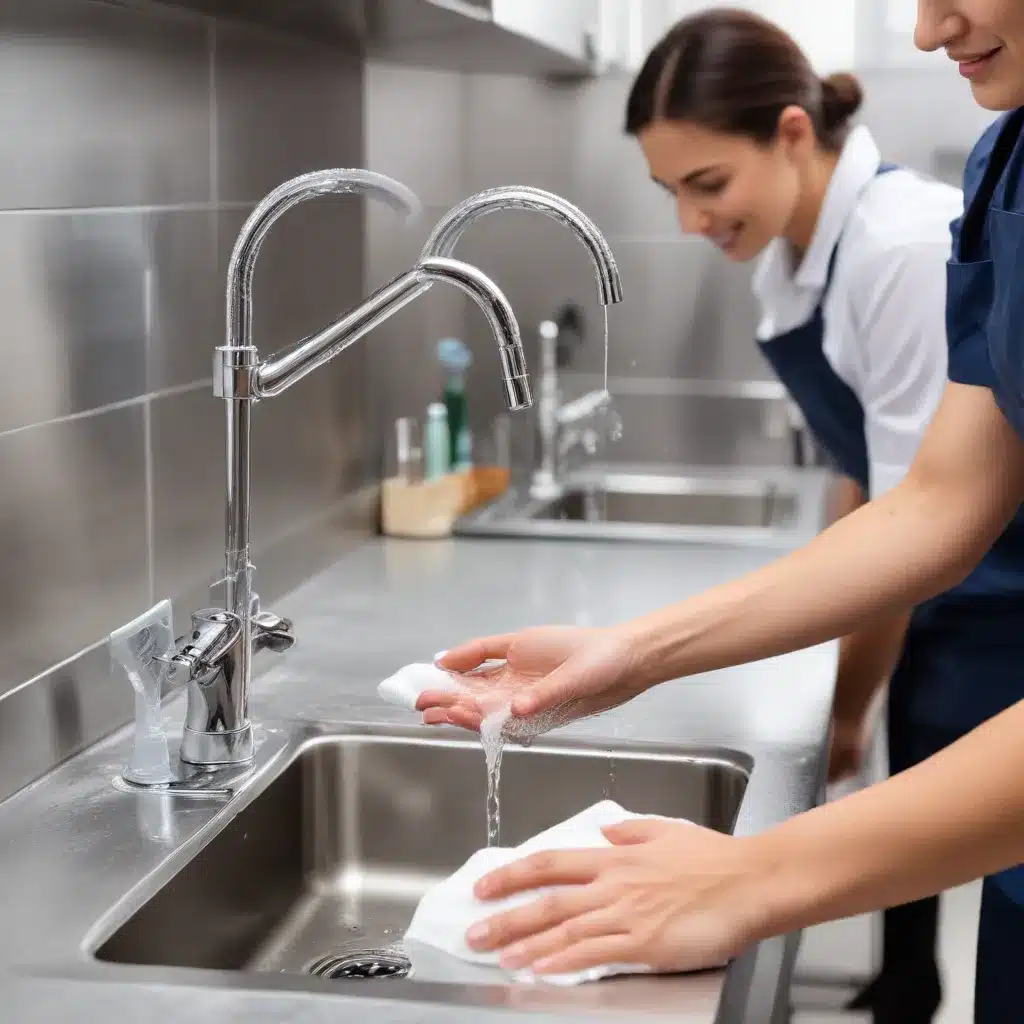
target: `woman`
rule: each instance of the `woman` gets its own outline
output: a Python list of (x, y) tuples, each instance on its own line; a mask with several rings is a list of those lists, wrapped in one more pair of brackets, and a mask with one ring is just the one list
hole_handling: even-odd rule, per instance
[[(481, 640), (449, 652), (444, 665), (464, 672), (486, 658), (506, 658), (505, 677), (522, 686), (512, 710), (523, 717), (566, 704), (582, 715), (617, 705), (658, 682), (786, 652), (834, 638), (953, 590), (957, 600), (937, 603), (930, 644), (966, 615), (986, 642), (984, 680), (959, 691), (955, 682), (972, 674), (971, 658), (960, 657), (953, 673), (917, 650), (958, 714), (949, 716), (955, 725), (1010, 705), (1017, 696), (1024, 614), (1020, 584), (1024, 554), (1015, 515), (1024, 493), (1024, 314), (1024, 284), (1016, 254), (1024, 252), (1024, 108), (1024, 6), (1014, 0), (920, 0), (916, 43), (924, 49), (946, 48), (986, 109), (1010, 111), (985, 134), (973, 152), (965, 175), (967, 211), (954, 226), (948, 285), (949, 384), (911, 467), (901, 482), (833, 525), (807, 547), (749, 576), (649, 616), (604, 630), (545, 629)], [(609, 961), (646, 962), (663, 969), (689, 969), (716, 962), (760, 937), (930, 896), (951, 885), (999, 871), (985, 882), (978, 956), (976, 1021), (993, 1024), (1021, 1019), (1016, 976), (1024, 959), (1024, 867), (1012, 867), (1024, 860), (1024, 704), (1018, 704), (926, 761), (873, 788), (800, 816), (758, 837), (734, 839), (686, 826), (647, 822), (610, 831), (613, 850), (562, 853), (523, 861), (480, 883), (483, 898), (556, 884), (568, 888), (489, 923), (470, 939), (479, 948), (503, 948), (505, 963), (556, 972)], [(474, 727), (480, 719), (473, 699), (423, 695), (424, 718)], [(659, 89), (654, 118), (664, 120), (671, 89)]]

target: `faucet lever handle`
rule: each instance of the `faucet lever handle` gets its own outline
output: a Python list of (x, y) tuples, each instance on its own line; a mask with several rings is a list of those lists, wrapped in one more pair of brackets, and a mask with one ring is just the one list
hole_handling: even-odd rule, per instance
[(291, 620), (276, 615), (270, 612), (262, 612), (253, 618), (253, 651), (268, 649), (276, 653), (283, 653), (295, 645), (296, 639), (292, 632), (293, 624)]

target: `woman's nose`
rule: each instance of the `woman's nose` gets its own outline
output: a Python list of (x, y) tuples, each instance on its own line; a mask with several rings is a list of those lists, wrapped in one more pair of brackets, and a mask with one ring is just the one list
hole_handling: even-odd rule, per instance
[(966, 33), (968, 28), (966, 21), (957, 11), (955, 0), (918, 0), (914, 37), (915, 46), (922, 51), (929, 52), (948, 46)]
[(710, 218), (703, 212), (686, 202), (677, 201), (677, 216), (683, 233), (687, 234), (704, 235), (710, 231)]

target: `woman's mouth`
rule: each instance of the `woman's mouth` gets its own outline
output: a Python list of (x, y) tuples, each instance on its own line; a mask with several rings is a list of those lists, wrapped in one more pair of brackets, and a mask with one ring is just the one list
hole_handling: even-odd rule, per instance
[(742, 222), (738, 222), (729, 228), (717, 233), (706, 236), (725, 253), (731, 252), (735, 247), (743, 228)]
[(987, 71), (995, 57), (1001, 52), (1002, 47), (997, 47), (987, 52), (977, 55), (972, 55), (961, 58), (956, 58), (958, 65), (959, 72), (964, 78), (971, 79), (976, 78)]

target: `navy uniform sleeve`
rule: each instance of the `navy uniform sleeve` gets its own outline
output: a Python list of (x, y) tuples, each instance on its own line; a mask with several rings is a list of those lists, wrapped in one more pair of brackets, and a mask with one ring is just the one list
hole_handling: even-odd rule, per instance
[[(948, 375), (952, 382), (992, 388), (995, 383), (995, 376), (989, 353), (987, 332), (985, 326), (988, 316), (987, 309), (979, 310), (974, 330), (965, 330), (964, 325), (968, 318), (966, 310), (949, 308), (949, 304), (957, 300), (951, 289), (947, 297), (947, 340), (949, 348)], [(974, 146), (966, 162), (963, 187), (965, 210), (969, 208), (981, 184), (997, 138), (1008, 115), (1004, 114), (993, 122)], [(963, 214), (950, 224), (953, 263), (958, 261)], [(986, 286), (985, 294), (974, 297), (974, 301), (987, 304), (992, 300)], [(985, 260), (989, 258), (986, 237), (983, 251), (973, 255), (974, 259)], [(963, 296), (970, 302), (972, 296)]]

